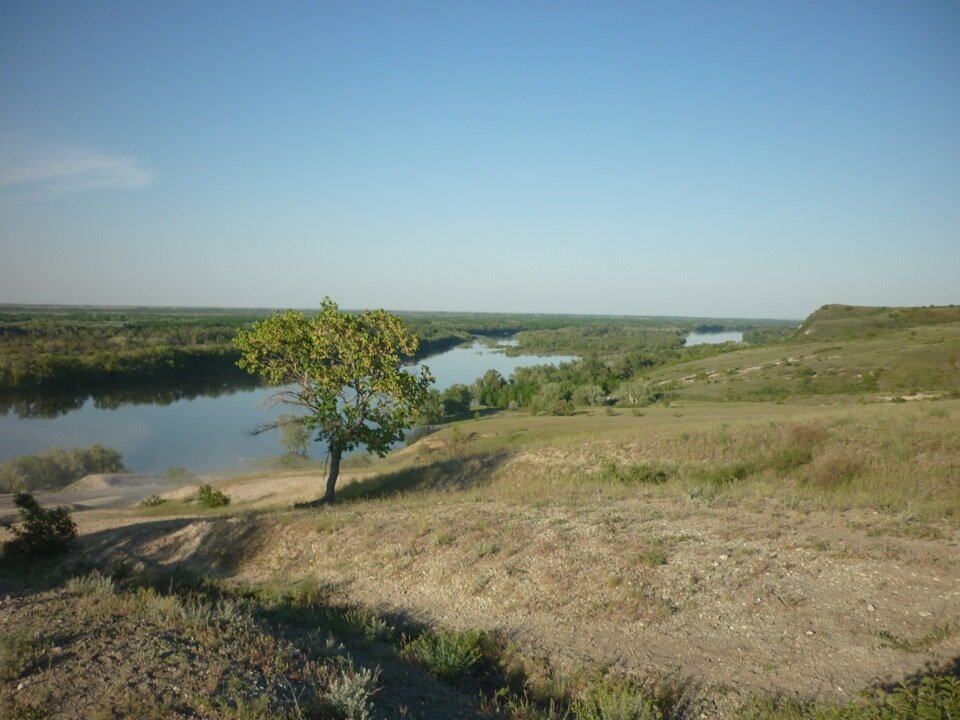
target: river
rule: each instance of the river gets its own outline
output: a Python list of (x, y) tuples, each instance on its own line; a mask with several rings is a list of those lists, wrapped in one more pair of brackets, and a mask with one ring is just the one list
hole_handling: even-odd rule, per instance
[[(50, 447), (81, 447), (96, 443), (119, 450), (128, 469), (139, 473), (160, 474), (172, 467), (183, 467), (192, 472), (252, 468), (282, 453), (277, 430), (251, 436), (257, 425), (275, 418), (282, 410), (269, 403), (275, 389), (256, 387), (234, 390), (221, 388), (216, 396), (205, 393), (179, 399), (166, 398), (159, 402), (118, 402), (115, 407), (106, 407), (90, 398), (78, 401), (76, 409), (60, 409), (57, 417), (19, 417), (14, 411), (0, 417), (0, 461), (34, 453)], [(452, 349), (424, 360), (436, 379), (435, 388), (441, 391), (456, 383), (470, 384), (490, 368), (507, 377), (518, 367), (570, 361), (570, 356), (506, 356), (501, 347), (475, 343)], [(319, 460), (325, 450), (314, 442), (310, 448), (311, 455)]]

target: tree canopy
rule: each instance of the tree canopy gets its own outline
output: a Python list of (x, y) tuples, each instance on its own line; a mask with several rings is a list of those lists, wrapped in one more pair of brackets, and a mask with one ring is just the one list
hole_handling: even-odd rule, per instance
[(266, 379), (270, 384), (283, 386), (275, 396), (277, 401), (296, 408), (317, 442), (326, 442), (330, 456), (330, 469), (323, 501), (333, 500), (342, 453), (363, 446), (382, 457), (393, 443), (403, 438), (403, 430), (410, 425), (425, 397), (433, 378), (425, 366), (418, 375), (404, 370), (403, 365), (417, 351), (418, 341), (399, 318), (380, 309), (356, 314), (342, 312), (331, 299), (325, 298), (318, 313), (310, 318), (302, 312), (290, 311), (276, 314), (238, 333), (235, 343), (241, 353), (239, 366)]

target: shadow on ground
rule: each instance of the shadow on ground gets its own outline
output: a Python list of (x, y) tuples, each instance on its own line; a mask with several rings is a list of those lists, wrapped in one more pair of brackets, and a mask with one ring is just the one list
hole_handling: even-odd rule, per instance
[(337, 494), (337, 502), (346, 502), (378, 499), (411, 492), (448, 492), (461, 491), (481, 486), (490, 482), (498, 469), (509, 457), (505, 452), (491, 455), (464, 455), (445, 458), (426, 465), (420, 465), (363, 479), (345, 486)]

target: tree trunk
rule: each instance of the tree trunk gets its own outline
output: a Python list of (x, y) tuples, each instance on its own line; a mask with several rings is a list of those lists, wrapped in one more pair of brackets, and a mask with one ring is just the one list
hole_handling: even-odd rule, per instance
[(340, 463), (343, 449), (331, 447), (329, 452), (330, 458), (330, 462), (329, 471), (326, 484), (326, 491), (322, 501), (329, 504), (334, 500), (335, 488), (339, 473)]

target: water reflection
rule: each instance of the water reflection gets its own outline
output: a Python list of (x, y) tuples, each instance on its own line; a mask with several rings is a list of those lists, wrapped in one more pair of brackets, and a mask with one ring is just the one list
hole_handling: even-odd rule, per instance
[(9, 393), (0, 395), (0, 415), (5, 416), (12, 411), (20, 418), (56, 418), (83, 408), (89, 399), (95, 408), (103, 410), (115, 410), (126, 405), (149, 405), (166, 406), (182, 400), (190, 400), (200, 397), (218, 397), (256, 388), (261, 384), (257, 378), (245, 374), (228, 377), (187, 378), (177, 385), (142, 383), (81, 388), (55, 393)]

